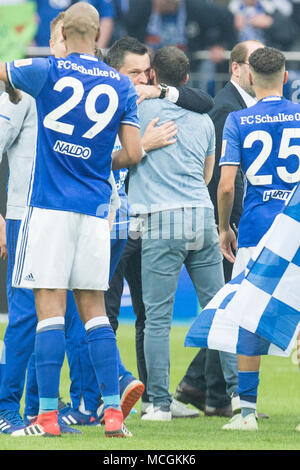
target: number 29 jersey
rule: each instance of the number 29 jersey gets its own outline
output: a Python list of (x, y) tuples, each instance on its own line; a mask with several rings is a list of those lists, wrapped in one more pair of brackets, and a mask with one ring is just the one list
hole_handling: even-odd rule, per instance
[(253, 106), (242, 110), (230, 113), (226, 121), (223, 132), (223, 149), (219, 165), (240, 165), (245, 178), (245, 188), (243, 210), (238, 229), (238, 247), (256, 246), (262, 237), (270, 227), (275, 217), (283, 208), (288, 197), (296, 184), (300, 179), (300, 109), (299, 105), (279, 96), (263, 98)]
[(36, 100), (38, 120), (36, 153), (28, 199), (29, 205), (47, 209), (70, 211), (101, 217), (106, 217), (111, 194), (111, 186), (108, 180), (111, 170), (111, 156), (120, 124), (139, 126), (137, 115), (137, 95), (134, 87), (128, 77), (120, 74), (97, 58), (86, 54), (71, 54), (64, 59), (57, 59), (53, 57), (18, 60), (7, 64), (7, 74), (12, 86), (31, 94)]

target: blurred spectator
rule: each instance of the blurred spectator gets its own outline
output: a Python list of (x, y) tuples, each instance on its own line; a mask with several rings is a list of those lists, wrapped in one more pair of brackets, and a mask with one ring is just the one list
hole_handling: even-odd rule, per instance
[(114, 8), (113, 0), (89, 0), (89, 4), (90, 3), (95, 6), (98, 11), (100, 16), (100, 20), (101, 34), (97, 45), (101, 49), (107, 48), (110, 43), (114, 26), (115, 9)]
[(293, 12), (292, 16), (296, 27), (297, 29), (296, 35), (298, 36), (296, 39), (296, 40), (299, 45), (299, 40), (300, 22), (300, 0), (292, 0)]
[(254, 39), (259, 40), (270, 46), (278, 48), (282, 50), (287, 50), (291, 48), (295, 39), (295, 27), (292, 19), (293, 7), (291, 0), (231, 0), (229, 4), (230, 11), (234, 14), (234, 23), (239, 35), (239, 41)]
[[(37, 6), (38, 22), (38, 28), (35, 40), (37, 46), (42, 47), (48, 47), (50, 38), (50, 23), (60, 12), (65, 10), (78, 1), (79, 0), (35, 0)], [(99, 48), (106, 48), (110, 40), (113, 28), (114, 20), (114, 13), (113, 0), (83, 0), (88, 2), (95, 6), (100, 14), (101, 36), (98, 45)]]
[[(185, 50), (190, 60), (193, 86), (206, 87), (207, 91), (214, 93), (206, 85), (207, 81), (213, 83), (212, 89), (213, 91), (215, 73), (227, 70), (227, 63), (224, 59), (226, 49), (232, 49), (237, 40), (237, 36), (234, 26), (234, 17), (227, 6), (214, 3), (209, 0), (128, 0), (129, 4), (128, 12), (124, 20), (129, 35), (133, 36), (149, 46), (154, 51), (163, 46), (170, 45), (175, 45)], [(201, 60), (194, 53), (209, 49), (209, 60)]]
[(26, 54), (26, 48), (32, 41), (36, 32), (35, 10), (36, 8), (34, 2), (25, 0), (0, 0), (0, 35), (1, 39), (0, 44), (0, 60), (3, 62), (8, 62), (14, 59), (22, 59)]
[(116, 41), (124, 37), (128, 36), (128, 33), (126, 25), (126, 16), (129, 10), (129, 0), (113, 0), (113, 4), (115, 13), (114, 22), (114, 27), (111, 38), (110, 43), (111, 45)]
[(50, 23), (59, 13), (67, 8), (73, 3), (72, 0), (35, 0), (37, 7), (37, 19), (38, 27), (35, 39), (36, 45), (40, 47), (49, 47), (50, 33)]
[[(150, 45), (154, 50), (166, 45), (175, 45), (185, 49), (189, 53), (200, 50), (218, 48), (223, 50), (232, 48), (236, 41), (236, 35), (234, 31), (233, 16), (226, 6), (220, 5), (213, 3), (208, 0), (129, 0), (129, 8), (125, 20), (128, 34), (135, 37), (141, 41)], [(215, 54), (218, 61), (220, 58), (220, 54)]]

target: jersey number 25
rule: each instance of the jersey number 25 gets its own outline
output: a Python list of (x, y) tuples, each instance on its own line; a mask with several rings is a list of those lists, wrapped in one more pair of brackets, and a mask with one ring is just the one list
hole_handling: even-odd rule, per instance
[[(252, 131), (245, 139), (243, 146), (245, 148), (251, 148), (255, 141), (261, 141), (263, 144), (262, 150), (253, 162), (249, 167), (246, 173), (246, 176), (252, 185), (271, 185), (273, 181), (273, 175), (256, 175), (262, 166), (266, 161), (271, 153), (273, 148), (273, 140), (271, 135), (265, 131)], [(300, 138), (300, 128), (285, 128), (283, 131), (278, 156), (278, 158), (287, 159), (289, 156), (294, 155), (298, 157), (299, 163), (297, 170), (292, 173), (288, 172), (285, 166), (277, 166), (276, 170), (279, 177), (286, 183), (294, 183), (300, 181), (300, 145), (290, 145), (290, 140), (293, 138)]]

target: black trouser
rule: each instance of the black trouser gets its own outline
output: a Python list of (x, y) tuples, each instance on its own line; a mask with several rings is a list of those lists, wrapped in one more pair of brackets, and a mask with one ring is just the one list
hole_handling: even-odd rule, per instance
[(144, 339), (145, 317), (145, 310), (142, 298), (141, 263), (141, 237), (134, 233), (130, 233), (119, 263), (111, 280), (109, 289), (105, 294), (105, 300), (107, 315), (114, 330), (116, 333), (118, 326), (118, 318), (120, 311), (121, 300), (124, 284), (124, 277), (129, 286), (134, 313), (136, 317), (135, 328), (135, 338), (136, 350), (137, 366), (139, 378), (145, 385), (145, 391), (142, 397), (143, 401), (148, 402), (149, 399), (146, 393), (147, 377), (146, 367), (144, 353)]
[(220, 408), (228, 406), (230, 403), (230, 399), (226, 391), (226, 385), (222, 370), (218, 351), (209, 349), (201, 349), (190, 364), (183, 379), (185, 382), (199, 390), (203, 391), (206, 395), (205, 405)]

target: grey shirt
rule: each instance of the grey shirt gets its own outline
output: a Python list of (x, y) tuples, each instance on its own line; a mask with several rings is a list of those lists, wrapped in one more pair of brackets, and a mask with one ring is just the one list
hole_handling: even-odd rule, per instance
[(0, 162), (2, 159), (3, 153), (7, 152), (9, 172), (6, 219), (21, 219), (27, 202), (27, 197), (30, 180), (36, 141), (36, 123), (37, 121), (35, 100), (27, 94), (22, 91), (22, 100), (16, 105), (11, 103), (9, 99), (8, 94), (4, 92), (0, 97)]
[(128, 196), (132, 215), (142, 214), (187, 207), (202, 207), (213, 208), (204, 179), (204, 164), (206, 156), (215, 154), (215, 132), (213, 123), (207, 114), (199, 114), (181, 108), (166, 100), (144, 100), (139, 107), (139, 116), (142, 136), (147, 126), (154, 117), (160, 116), (159, 124), (172, 120), (176, 122), (178, 127), (177, 142), (169, 146), (149, 152), (138, 165), (131, 167), (130, 172)]

